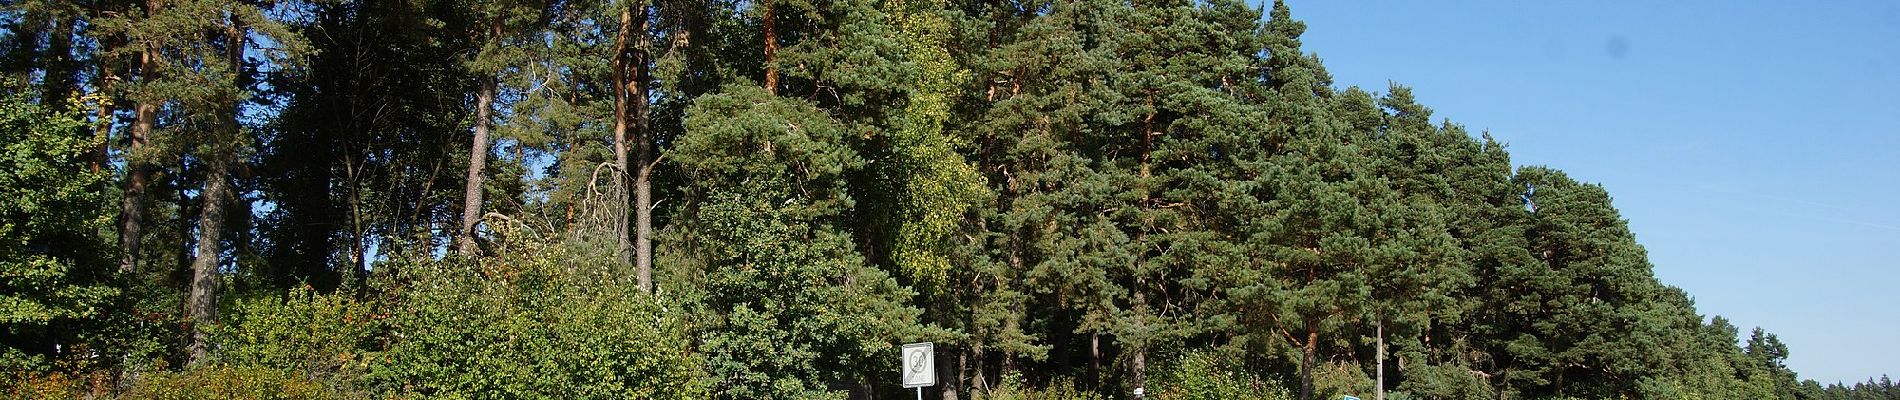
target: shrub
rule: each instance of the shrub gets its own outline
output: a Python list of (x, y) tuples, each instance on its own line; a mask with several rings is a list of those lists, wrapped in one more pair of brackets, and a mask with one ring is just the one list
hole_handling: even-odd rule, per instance
[(235, 315), (214, 336), (218, 361), (229, 365), (296, 372), (306, 379), (324, 383), (330, 390), (340, 392), (355, 391), (353, 383), (367, 367), (374, 320), (381, 317), (370, 302), (359, 301), (347, 293), (320, 294), (306, 285), (288, 291), (285, 295), (243, 300), (237, 303)]
[(34, 102), (15, 80), (0, 77), (0, 375), (74, 371), (89, 368), (74, 349), (88, 346), (113, 311), (121, 292), (111, 277), (110, 249), (101, 234), (114, 217), (106, 211), (107, 199), (99, 189), (107, 174), (87, 168), (88, 153), (106, 139), (90, 133), (80, 113), (58, 111)]
[(1106, 398), (1098, 393), (1083, 389), (1067, 378), (1056, 378), (1044, 386), (1039, 388), (1026, 385), (1017, 373), (1003, 378), (1002, 382), (996, 387), (986, 392), (973, 393), (972, 398), (978, 400), (1089, 400)]
[(366, 383), (388, 394), (457, 398), (705, 398), (707, 386), (679, 311), (665, 309), (666, 300), (640, 292), (613, 263), (572, 256), (567, 246), (526, 243), (505, 244), (500, 256), (469, 261), (428, 262), (403, 268), (386, 286), (394, 298), (387, 324), (388, 349), (370, 360)]
[(1331, 361), (1318, 364), (1314, 369), (1312, 377), (1315, 395), (1319, 398), (1328, 398), (1337, 399), (1344, 395), (1352, 395), (1363, 398), (1369, 397), (1374, 391), (1374, 380), (1368, 376), (1364, 370), (1354, 363), (1340, 361)]
[(156, 372), (141, 379), (122, 395), (121, 399), (158, 400), (237, 399), (280, 400), (328, 399), (341, 399), (341, 395), (327, 389), (322, 383), (306, 379), (291, 371), (282, 371), (268, 368), (221, 365), (208, 365), (181, 372)]
[(1292, 397), (1285, 388), (1247, 371), (1238, 362), (1215, 351), (1202, 350), (1186, 353), (1150, 380), (1150, 385), (1155, 389), (1154, 398), (1165, 400), (1271, 399), (1287, 399)]

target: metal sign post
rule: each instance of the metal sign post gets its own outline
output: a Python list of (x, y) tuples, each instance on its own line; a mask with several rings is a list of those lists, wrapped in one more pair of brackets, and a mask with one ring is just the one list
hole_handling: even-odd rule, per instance
[(936, 377), (934, 370), (934, 345), (930, 342), (904, 344), (900, 347), (902, 384), (904, 388), (916, 388), (918, 400), (923, 399), (922, 388), (935, 385)]

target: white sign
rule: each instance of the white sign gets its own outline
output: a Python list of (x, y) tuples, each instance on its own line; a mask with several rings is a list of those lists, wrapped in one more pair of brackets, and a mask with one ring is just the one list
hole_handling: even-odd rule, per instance
[(901, 381), (904, 388), (921, 388), (935, 385), (934, 358), (934, 353), (933, 343), (929, 342), (907, 344), (901, 345), (902, 363), (902, 377)]

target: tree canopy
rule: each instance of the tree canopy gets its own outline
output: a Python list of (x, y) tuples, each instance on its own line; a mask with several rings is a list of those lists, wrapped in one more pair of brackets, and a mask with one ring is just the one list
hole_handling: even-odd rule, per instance
[(1661, 282), (1605, 187), (1575, 180), (1556, 167), (1514, 164), (1503, 141), (1437, 116), (1410, 87), (1338, 87), (1285, 2), (1052, 0), (0, 0), (0, 393), (9, 398), (599, 398), (852, 399), (906, 396), (896, 374), (899, 344), (934, 342), (939, 398), (1531, 398), (1900, 399), (1886, 376), (1850, 385), (1804, 381), (1784, 363), (1792, 350), (1772, 333), (1698, 313), (1689, 294)]

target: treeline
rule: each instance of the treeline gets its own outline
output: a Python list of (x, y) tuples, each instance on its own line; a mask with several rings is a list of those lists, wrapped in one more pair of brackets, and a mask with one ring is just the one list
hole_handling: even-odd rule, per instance
[(899, 396), (896, 344), (935, 341), (941, 398), (1335, 398), (1341, 394), (1426, 399), (1603, 398), (1820, 399), (1900, 398), (1886, 378), (1849, 387), (1798, 380), (1776, 335), (1699, 315), (1685, 292), (1662, 284), (1605, 190), (1546, 167), (1514, 167), (1502, 143), (1433, 116), (1406, 87), (1337, 89), (1283, 2), (1259, 9), (1242, 1), (645, 0), (4, 0), (0, 64), (5, 100), (0, 118), (0, 260), (1, 390), (10, 397), (243, 398), (869, 398)]

